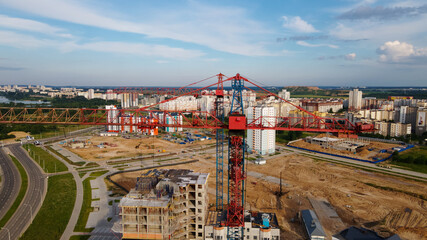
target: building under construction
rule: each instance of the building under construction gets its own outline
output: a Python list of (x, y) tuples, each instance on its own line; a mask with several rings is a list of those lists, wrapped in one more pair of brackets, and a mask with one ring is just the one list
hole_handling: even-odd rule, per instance
[(225, 240), (229, 239), (227, 236), (231, 235), (230, 231), (237, 231), (237, 234), (234, 234), (240, 239), (263, 240), (280, 240), (280, 230), (276, 216), (274, 213), (265, 213), (253, 211), (245, 211), (244, 216), (244, 228), (230, 228), (225, 225), (226, 217), (225, 212), (218, 212), (210, 211), (208, 215), (205, 228), (205, 240)]
[(207, 187), (208, 173), (197, 173), (190, 170), (174, 169), (167, 170), (163, 168), (159, 170), (155, 169), (147, 172), (137, 179), (136, 187), (129, 192), (126, 196), (121, 199), (119, 206), (122, 219), (122, 227), (123, 239), (204, 239), (204, 229), (206, 218), (208, 198), (207, 197)]

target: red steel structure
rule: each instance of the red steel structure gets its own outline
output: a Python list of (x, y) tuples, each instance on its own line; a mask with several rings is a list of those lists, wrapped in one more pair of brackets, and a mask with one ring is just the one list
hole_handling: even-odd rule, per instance
[[(224, 150), (223, 146), (219, 147), (224, 141), (224, 128), (229, 130), (228, 186), (227, 225), (229, 230), (228, 239), (237, 239), (243, 236), (244, 216), (244, 181), (246, 177), (244, 159), (245, 147), (244, 134), (247, 129), (254, 129), (296, 131), (325, 132), (340, 134), (349, 134), (374, 131), (373, 125), (353, 124), (346, 119), (319, 117), (263, 88), (238, 74), (229, 78), (224, 78), (224, 74), (217, 74), (217, 82), (202, 88), (189, 88), (189, 86), (211, 79), (211, 77), (175, 90), (170, 93), (178, 95), (156, 104), (138, 109), (108, 109), (66, 108), (0, 108), (0, 123), (19, 124), (50, 124), (123, 126), (124, 125), (137, 127), (141, 129), (155, 129), (159, 127), (190, 128), (200, 128), (217, 130), (217, 210), (223, 210), (222, 162)], [(300, 110), (304, 113), (301, 117), (275, 117), (273, 122), (271, 116), (267, 122), (261, 117), (248, 122), (245, 117), (242, 96), (242, 89), (248, 89), (243, 83), (249, 83), (272, 96), (276, 97)], [(212, 87), (216, 87), (215, 96), (216, 94), (215, 108), (214, 112), (198, 111), (163, 111), (154, 109), (161, 103), (174, 100), (182, 96), (195, 94)], [(228, 115), (228, 123), (224, 115), (224, 90), (222, 85), (226, 82), (231, 82), (232, 90), (230, 96), (232, 96), (230, 111)], [(125, 116), (134, 116), (135, 121), (112, 122), (108, 120)], [(172, 116), (182, 116), (182, 122), (177, 120)], [(165, 121), (169, 116), (172, 121)], [(115, 92), (123, 91), (119, 89)], [(222, 139), (218, 140), (221, 135)]]

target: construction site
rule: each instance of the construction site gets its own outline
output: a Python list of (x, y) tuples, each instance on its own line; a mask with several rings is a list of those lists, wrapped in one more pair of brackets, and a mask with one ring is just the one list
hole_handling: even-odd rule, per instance
[[(143, 155), (152, 156), (152, 166), (116, 172), (111, 178), (124, 196), (119, 203), (123, 239), (257, 239), (270, 240), (307, 238), (301, 217), (301, 210), (313, 209), (324, 229), (327, 239), (346, 228), (352, 226), (368, 227), (387, 237), (395, 233), (407, 239), (424, 239), (427, 225), (426, 212), (426, 187), (425, 183), (354, 168), (349, 165), (339, 165), (294, 149), (297, 148), (365, 160), (370, 162), (390, 156), (392, 151), (406, 148), (398, 143), (376, 142), (354, 137), (359, 133), (376, 131), (374, 124), (359, 122), (355, 124), (346, 119), (319, 116), (271, 92), (239, 74), (229, 78), (221, 73), (196, 83), (215, 78), (216, 83), (197, 89), (184, 87), (177, 90), (176, 95), (161, 101), (138, 108), (74, 109), (10, 109), (0, 116), (0, 123), (99, 125), (114, 133), (95, 136), (75, 142), (64, 142), (63, 146), (81, 157), (90, 161), (116, 160), (130, 158), (139, 158), (143, 167)], [(256, 101), (256, 92), (244, 84), (255, 86), (270, 98), (283, 102), (300, 112), (297, 116), (277, 116), (273, 107), (247, 108)], [(275, 131), (298, 131), (323, 133), (317, 136), (290, 142), (288, 146), (275, 144), (271, 139), (263, 140), (264, 137), (275, 136)], [(139, 130), (152, 135), (171, 129), (205, 130), (216, 136), (196, 142), (188, 131), (178, 138), (166, 133), (160, 136), (128, 135)], [(181, 103), (180, 98), (194, 99), (209, 87), (213, 88), (210, 110), (201, 111), (186, 105), (177, 110)], [(173, 164), (163, 167), (154, 165), (155, 153), (170, 153), (193, 159), (183, 165)], [(265, 155), (265, 165), (259, 165), (249, 159), (247, 135), (259, 143), (267, 143), (268, 151), (260, 149), (251, 153)], [(225, 82), (232, 83), (229, 92), (224, 89)], [(254, 115), (247, 118), (250, 109)], [(118, 129), (122, 129), (121, 135), (117, 134)], [(336, 136), (346, 136), (346, 138), (331, 137)]]
[[(375, 230), (387, 236), (393, 232), (398, 234), (404, 239), (425, 239), (425, 229), (427, 225), (425, 192), (427, 192), (427, 188), (424, 183), (365, 171), (343, 166), (315, 160), (309, 157), (286, 151), (282, 154), (268, 159), (267, 165), (257, 165), (250, 163), (246, 166), (248, 171), (245, 196), (245, 209), (254, 213), (267, 213), (274, 214), (277, 220), (277, 229), (280, 229), (280, 239), (302, 239), (305, 235), (304, 230), (298, 220), (298, 212), (304, 209), (314, 209), (322, 224), (329, 239), (333, 234), (350, 226), (365, 226)], [(165, 169), (190, 169), (195, 172), (206, 173), (210, 176), (207, 180), (207, 188), (209, 212), (205, 216), (207, 221), (205, 227), (217, 222), (218, 217), (215, 210), (215, 177), (215, 162), (208, 159), (209, 154), (204, 154), (197, 157), (198, 161), (182, 166), (169, 166)], [(137, 183), (136, 179), (147, 174), (147, 170), (114, 175), (111, 179), (130, 190), (136, 187)], [(280, 188), (280, 177), (282, 178), (283, 196), (277, 194)], [(262, 230), (262, 223), (252, 224)], [(205, 233), (209, 233), (213, 230), (206, 230)], [(270, 226), (274, 229), (274, 221)]]
[(401, 151), (409, 147), (400, 142), (386, 141), (381, 142), (366, 138), (341, 138), (328, 134), (320, 134), (315, 137), (308, 137), (290, 142), (288, 146), (301, 148), (318, 152), (354, 158), (374, 162), (389, 158), (394, 151)]

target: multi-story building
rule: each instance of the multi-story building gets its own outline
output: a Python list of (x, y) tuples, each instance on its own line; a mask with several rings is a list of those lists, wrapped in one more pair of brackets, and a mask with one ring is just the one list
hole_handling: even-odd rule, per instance
[[(251, 130), (251, 129), (247, 131), (247, 137), (248, 151), (258, 153), (262, 155), (273, 153), (275, 152), (275, 130), (259, 130), (261, 129)], [(246, 109), (247, 124), (251, 123), (255, 121), (255, 124), (259, 124), (265, 127), (271, 126), (275, 126), (276, 118), (276, 113), (274, 107), (264, 107), (250, 107)]]
[(375, 98), (377, 97), (367, 97), (363, 98), (363, 108), (366, 109), (378, 109), (379, 107), (379, 103), (378, 99)]
[(119, 111), (118, 111), (116, 106), (114, 105), (108, 105), (104, 107), (108, 110), (109, 110), (107, 116), (107, 123), (112, 123), (112, 125), (106, 125), (106, 131), (109, 132), (119, 132), (120, 128), (120, 126), (114, 124), (118, 124), (119, 122)]
[(93, 99), (95, 94), (94, 89), (89, 89), (87, 94), (87, 98), (89, 99)]
[(332, 112), (337, 112), (341, 109), (343, 109), (343, 105), (342, 101), (338, 100), (321, 100), (315, 99), (317, 100), (302, 100), (302, 107), (308, 111), (313, 112), (315, 111), (320, 112), (328, 112), (332, 110)]
[(349, 109), (352, 110), (358, 110), (362, 108), (362, 91), (360, 91), (357, 89), (353, 89), (353, 90), (349, 92)]
[(398, 137), (407, 135), (411, 134), (411, 124), (395, 123), (388, 123), (390, 124), (389, 129), (389, 136), (392, 137)]
[(279, 92), (278, 95), (279, 97), (285, 100), (290, 100), (290, 92), (289, 92), (285, 89), (281, 89), (283, 90)]
[(425, 132), (427, 131), (426, 116), (427, 118), (427, 109), (421, 109), (417, 111), (416, 126), (416, 127), (415, 131), (416, 135), (421, 135)]
[(138, 107), (138, 102), (139, 94), (137, 93), (121, 93), (123, 94), (119, 94), (119, 98), (121, 102), (121, 107), (124, 108), (129, 108)]
[(129, 192), (126, 196), (121, 199), (119, 204), (122, 227), (123, 239), (204, 239), (204, 231), (208, 206), (208, 173), (197, 173), (190, 170), (176, 169), (154, 169), (147, 172), (137, 179), (136, 187)]

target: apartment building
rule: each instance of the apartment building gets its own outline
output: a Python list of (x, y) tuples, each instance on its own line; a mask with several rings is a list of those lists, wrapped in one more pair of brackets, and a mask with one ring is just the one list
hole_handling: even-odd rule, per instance
[(197, 173), (190, 170), (180, 169), (154, 169), (148, 171), (138, 178), (136, 187), (129, 192), (126, 196), (122, 198), (119, 205), (122, 222), (122, 227), (123, 239), (204, 239), (204, 230), (208, 206), (208, 195), (207, 190), (209, 173)]
[[(270, 154), (275, 152), (275, 130), (268, 130), (254, 129), (256, 130), (249, 129), (247, 132), (247, 136), (248, 152), (255, 152), (262, 155)], [(265, 127), (275, 126), (276, 118), (276, 113), (274, 107), (265, 107), (262, 106), (258, 107), (250, 107), (246, 109), (247, 123), (249, 124), (255, 121), (255, 124), (259, 124)]]

